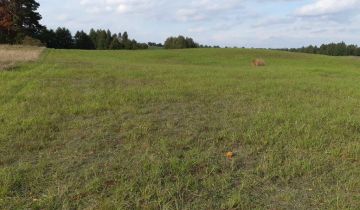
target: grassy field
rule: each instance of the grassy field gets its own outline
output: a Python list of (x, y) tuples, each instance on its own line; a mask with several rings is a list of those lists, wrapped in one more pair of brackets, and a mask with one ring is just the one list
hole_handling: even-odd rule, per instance
[[(0, 71), (0, 209), (184, 209), (359, 209), (360, 202), (360, 59), (349, 57), (332, 57), (272, 51), (236, 49), (195, 49), (191, 50), (121, 51), (92, 51), (46, 50), (38, 63), (21, 64), (15, 71)], [(251, 60), (258, 57), (267, 61), (267, 66), (257, 68), (251, 67)], [(236, 156), (229, 161), (224, 154), (232, 150)]]

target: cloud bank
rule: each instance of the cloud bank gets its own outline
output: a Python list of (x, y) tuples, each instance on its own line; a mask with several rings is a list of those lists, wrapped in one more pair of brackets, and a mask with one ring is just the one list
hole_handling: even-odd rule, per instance
[(83, 0), (77, 1), (65, 0), (60, 2), (56, 0), (39, 0), (44, 19), (43, 23), (51, 27), (62, 26), (68, 26), (72, 31), (83, 29), (88, 30), (92, 28), (108, 28), (114, 31), (121, 31), (128, 30), (137, 40), (162, 42), (167, 36), (180, 34), (191, 36), (201, 43), (221, 45), (255, 47), (296, 47), (309, 44), (319, 44), (325, 42), (345, 41), (351, 43), (360, 44), (360, 27), (358, 23), (360, 16), (358, 12), (360, 8), (360, 0), (221, 0), (185, 0), (181, 1), (163, 0)]

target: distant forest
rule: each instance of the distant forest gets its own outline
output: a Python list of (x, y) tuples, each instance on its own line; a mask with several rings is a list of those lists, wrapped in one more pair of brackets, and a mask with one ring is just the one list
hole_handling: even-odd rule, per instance
[(48, 29), (39, 22), (42, 18), (40, 14), (37, 11), (40, 5), (34, 0), (0, 0), (0, 44), (16, 44), (39, 45), (44, 45), (49, 48), (68, 49), (97, 49), (101, 50), (112, 49), (147, 49), (149, 44), (139, 43), (135, 39), (130, 39), (127, 32), (117, 34), (113, 34), (108, 30), (96, 30), (92, 29), (89, 34), (82, 31), (77, 31), (73, 37), (69, 29), (63, 28), (59, 28), (55, 30)]
[[(109, 30), (99, 30), (91, 29), (88, 35), (83, 31), (77, 31), (73, 36), (68, 28), (60, 27), (55, 30), (48, 29), (39, 22), (42, 18), (40, 14), (37, 11), (40, 5), (39, 3), (34, 0), (0, 0), (0, 44), (14, 44), (41, 45), (49, 48), (66, 49), (84, 49), (91, 50), (95, 49), (100, 50), (119, 50), (123, 49), (130, 50), (154, 48), (156, 47), (163, 48), (163, 44), (150, 42), (148, 43), (140, 43), (133, 39), (130, 39), (127, 32), (121, 33), (113, 33)], [(180, 36), (175, 38), (171, 37), (172, 42), (166, 42), (166, 48), (169, 49), (192, 48), (201, 47), (205, 47), (196, 43), (190, 38)]]
[(80, 49), (95, 50), (93, 49), (102, 50), (116, 50), (125, 49), (129, 50), (144, 49), (148, 49), (148, 44), (142, 43), (138, 43), (135, 39), (130, 39), (127, 32), (122, 33), (114, 34), (109, 30), (97, 30), (91, 29), (89, 35), (83, 31), (77, 31), (73, 37), (69, 29), (65, 28), (59, 28), (54, 31), (45, 28), (35, 37), (45, 44), (48, 48), (65, 49)]
[(292, 48), (278, 49), (281, 50), (293, 52), (297, 52), (314, 54), (318, 54), (334, 56), (360, 56), (360, 48), (356, 45), (348, 45), (343, 42), (339, 42), (341, 43), (336, 43), (324, 44), (320, 46), (321, 47), (311, 45), (306, 47), (298, 48)]

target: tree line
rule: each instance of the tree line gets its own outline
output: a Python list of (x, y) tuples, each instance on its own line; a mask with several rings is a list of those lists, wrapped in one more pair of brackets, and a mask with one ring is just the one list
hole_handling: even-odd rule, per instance
[(169, 37), (164, 44), (151, 42), (147, 43), (138, 43), (135, 39), (130, 39), (127, 32), (121, 33), (113, 33), (109, 30), (98, 29), (100, 30), (91, 29), (89, 33), (82, 31), (78, 31), (73, 35), (70, 30), (64, 27), (60, 27), (55, 30), (47, 28), (39, 23), (42, 18), (40, 14), (37, 11), (40, 5), (34, 0), (0, 0), (0, 44), (18, 44), (39, 45), (43, 45), (49, 48), (66, 49), (107, 50), (118, 50), (125, 49), (129, 50), (146, 49), (150, 47), (157, 48), (175, 49), (194, 48), (209, 48), (213, 46), (200, 45), (191, 38), (182, 36), (174, 37)]
[(185, 37), (181, 35), (177, 36), (179, 37), (170, 37), (166, 39), (164, 46), (165, 49), (176, 49), (195, 48), (220, 48), (220, 46), (202, 45), (199, 44), (195, 42), (192, 38), (188, 37)]
[(147, 49), (148, 45), (144, 43), (138, 43), (135, 39), (130, 39), (127, 32), (121, 33), (113, 33), (109, 30), (99, 30), (91, 29), (89, 34), (83, 31), (77, 31), (73, 37), (69, 29), (58, 27), (55, 31), (51, 29), (49, 30), (45, 28), (40, 32), (38, 36), (34, 36), (37, 38), (49, 48), (64, 49), (71, 49), (102, 50), (119, 50), (123, 49), (130, 50), (143, 49)]
[(82, 31), (78, 31), (73, 35), (70, 30), (64, 27), (60, 27), (55, 30), (49, 29), (39, 23), (42, 18), (40, 14), (37, 11), (40, 5), (34, 0), (0, 0), (0, 44), (19, 44), (44, 45), (49, 48), (65, 49), (110, 50), (118, 50), (125, 49), (129, 50), (146, 49), (150, 46), (171, 49), (196, 48), (200, 46), (190, 38), (186, 38), (182, 36), (176, 37), (171, 37), (163, 44), (150, 42), (146, 44), (144, 43), (138, 43), (135, 39), (130, 39), (127, 32), (121, 33), (113, 33), (109, 30), (98, 29), (100, 30), (91, 29), (89, 33)]
[(341, 43), (336, 43), (324, 44), (319, 47), (317, 46), (310, 45), (306, 47), (298, 48), (291, 48), (279, 49), (282, 50), (292, 52), (299, 52), (304, 53), (319, 54), (333, 56), (360, 56), (360, 48), (356, 45), (350, 44), (352, 45), (348, 45), (344, 42), (339, 42)]
[(49, 48), (68, 49), (96, 49), (101, 50), (114, 49), (112, 50), (127, 49), (131, 50), (140, 49), (147, 49), (148, 45), (144, 43), (138, 43), (135, 39), (130, 39), (127, 32), (114, 34), (109, 30), (97, 30), (91, 29), (90, 33), (88, 34), (83, 31), (77, 31), (73, 37), (69, 29), (60, 27), (55, 30), (49, 29), (39, 23), (42, 18), (40, 14), (37, 11), (40, 5), (34, 0), (0, 0), (0, 44), (35, 44), (37, 45), (42, 44)]
[(150, 47), (163, 48), (164, 46), (162, 43), (148, 42), (148, 46)]
[(167, 49), (176, 49), (193, 48), (199, 48), (199, 44), (195, 42), (194, 41), (192, 38), (186, 37), (179, 35), (181, 36), (175, 37), (170, 37), (165, 41), (164, 48)]

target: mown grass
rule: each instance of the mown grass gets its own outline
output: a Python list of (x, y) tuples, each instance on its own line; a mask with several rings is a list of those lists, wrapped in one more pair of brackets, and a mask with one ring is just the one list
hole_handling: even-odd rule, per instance
[[(0, 208), (11, 209), (252, 209), (357, 209), (360, 205), (360, 111), (359, 107), (360, 91), (360, 60), (352, 58), (341, 58), (271, 51), (234, 49), (198, 49), (192, 50), (115, 52), (105, 51), (90, 51), (48, 50), (39, 62), (25, 65), (15, 71), (0, 73)], [(266, 61), (267, 67), (251, 68), (251, 61), (258, 57)], [(232, 150), (236, 155), (233, 160), (227, 160), (224, 154)]]

